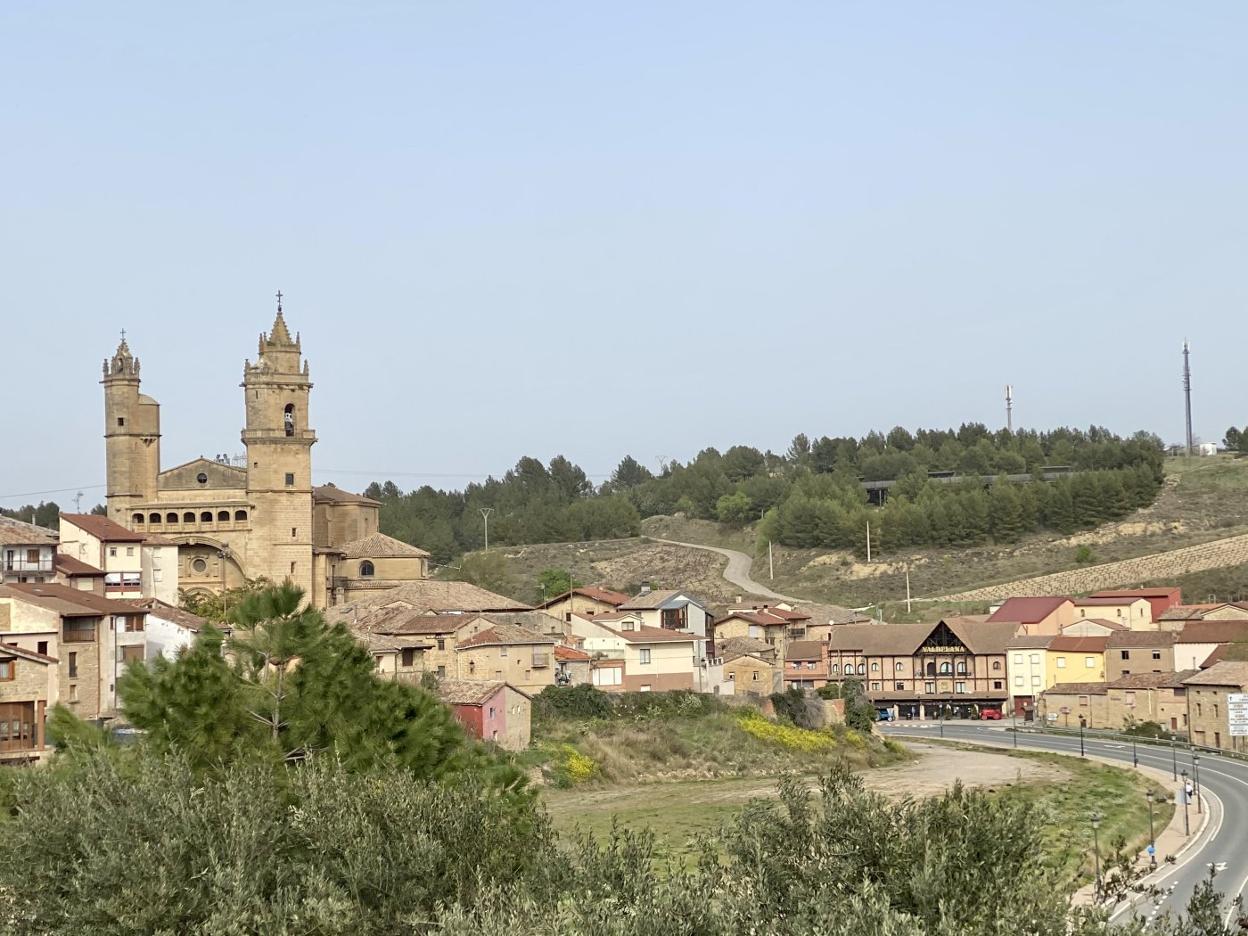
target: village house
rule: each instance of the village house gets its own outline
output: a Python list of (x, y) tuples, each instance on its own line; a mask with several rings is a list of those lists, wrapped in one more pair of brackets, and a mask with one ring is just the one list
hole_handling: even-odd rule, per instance
[(795, 641), (787, 643), (783, 667), (784, 688), (818, 689), (827, 684), (829, 672), (829, 647), (827, 641), (811, 640)]
[(1041, 694), (1056, 681), (1049, 677), (1047, 663), (1047, 651), (1049, 644), (1059, 635), (1053, 634), (1032, 634), (1012, 637), (1007, 643), (1007, 673), (1010, 690), (1012, 710), (1016, 716), (1030, 719), (1037, 710), (1037, 703)]
[(1175, 673), (1175, 646), (1176, 634), (1171, 631), (1161, 630), (1153, 631), (1125, 630), (1113, 633), (1106, 638), (1105, 665), (1105, 679), (1111, 682), (1124, 676), (1141, 673)]
[(1217, 651), (1232, 643), (1248, 642), (1248, 620), (1195, 619), (1184, 622), (1181, 630), (1176, 632), (1174, 646), (1174, 660), (1176, 669), (1203, 669)]
[(767, 696), (782, 689), (779, 684), (781, 675), (773, 662), (750, 653), (741, 653), (724, 659), (723, 668), (724, 677), (733, 683), (733, 694)]
[(578, 586), (539, 605), (539, 609), (565, 623), (570, 622), (573, 614), (588, 618), (599, 614), (612, 613), (630, 600), (628, 595), (599, 586)]
[(991, 623), (1014, 623), (1017, 635), (1057, 635), (1065, 625), (1072, 623), (1077, 617), (1072, 599), (1064, 596), (1038, 596), (1034, 597), (1011, 597), (992, 612), (987, 621)]
[(52, 582), (55, 577), (54, 559), (57, 548), (57, 537), (53, 532), (34, 525), (6, 517), (0, 517), (0, 584), (12, 582)]
[(458, 641), (455, 652), (457, 657), (456, 675), (461, 679), (501, 680), (529, 693), (536, 693), (547, 687), (555, 684), (554, 638), (537, 633), (517, 624), (491, 622), (491, 626)]
[(17, 583), (0, 587), (0, 642), (56, 659), (57, 699), (71, 708), (78, 716), (88, 719), (114, 716), (116, 708), (116, 682), (127, 663), (145, 659), (145, 610), (55, 583)]
[(56, 573), (54, 581), (79, 591), (88, 591), (105, 598), (105, 573), (100, 569), (59, 551), (54, 558), (54, 566)]
[(1232, 736), (1230, 732), (1228, 705), (1230, 695), (1242, 695), (1248, 692), (1248, 661), (1221, 661), (1184, 679), (1183, 684), (1187, 691), (1187, 711), (1189, 723), (1189, 737), (1193, 744), (1244, 753), (1248, 752), (1248, 739)]
[(1077, 728), (1081, 726), (1101, 729), (1122, 728), (1121, 722), (1111, 720), (1108, 711), (1109, 684), (1104, 682), (1086, 682), (1082, 683), (1058, 683), (1040, 695), (1037, 704), (1037, 716), (1043, 724), (1065, 728)]
[(1106, 681), (1105, 655), (1108, 637), (1078, 637), (1059, 635), (1051, 639), (1046, 649), (1046, 672), (1053, 682), (1089, 682)]
[(1108, 684), (1106, 718), (1109, 724), (1124, 727), (1139, 723), (1153, 722), (1172, 732), (1186, 733), (1188, 729), (1187, 692), (1183, 680), (1195, 674), (1194, 669), (1173, 673), (1141, 673), (1125, 676)]
[(775, 646), (759, 638), (749, 637), (731, 637), (721, 642), (717, 640), (715, 649), (717, 655), (726, 660), (747, 653), (755, 655), (767, 662), (774, 663), (780, 659)]
[(1081, 618), (1061, 628), (1061, 635), (1069, 637), (1105, 637), (1114, 632), (1128, 629), (1126, 624), (1102, 618)]
[(1126, 599), (1130, 600), (1141, 599), (1148, 601), (1151, 609), (1151, 618), (1154, 622), (1160, 621), (1163, 613), (1181, 602), (1181, 589), (1176, 586), (1162, 586), (1131, 589), (1107, 590), (1094, 592), (1088, 597), (1096, 599), (1106, 598), (1113, 599)]
[(805, 639), (810, 615), (797, 611), (790, 606), (771, 606), (763, 605), (758, 607), (730, 609), (727, 614), (713, 624), (713, 637), (716, 655), (723, 655), (722, 643), (733, 638), (747, 637), (762, 641), (774, 648), (780, 658), (784, 658), (786, 642), (791, 639)]
[(47, 754), (46, 719), (48, 709), (58, 703), (57, 658), (0, 641), (0, 765), (30, 763), (38, 760)]
[(834, 628), (828, 643), (830, 682), (841, 682), (849, 676), (861, 679), (868, 698), (878, 705), (892, 708), (894, 717), (938, 717), (942, 711), (969, 718), (985, 708), (1000, 709), (1010, 697), (1006, 682), (1007, 645), (1015, 634), (1016, 622), (966, 621), (951, 617), (936, 624), (844, 625)]
[(1158, 626), (1153, 617), (1153, 608), (1148, 599), (1141, 597), (1087, 597), (1073, 599), (1075, 619), (1102, 618), (1121, 623), (1133, 630), (1156, 630)]
[(528, 748), (531, 734), (531, 695), (506, 681), (485, 680), (441, 679), (437, 684), (436, 693), (452, 710), (455, 716), (471, 735), (481, 740), (492, 742), (507, 750), (520, 751)]
[(62, 514), (59, 519), (59, 551), (69, 557), (103, 571), (105, 596), (118, 599), (156, 597), (171, 605), (178, 602), (179, 575), (176, 544), (169, 540), (132, 531), (103, 516), (91, 514)]
[[(200, 631), (210, 623), (200, 616), (155, 598), (127, 599), (121, 603), (147, 613), (144, 631), (145, 637), (145, 659), (150, 661), (162, 656), (171, 661), (176, 660), (181, 653), (193, 644)], [(224, 625), (217, 625), (220, 630), (229, 635), (231, 629)]]
[(1162, 612), (1159, 620), (1163, 628), (1172, 629), (1180, 629), (1187, 621), (1206, 620), (1248, 620), (1248, 603), (1218, 602), (1214, 603), (1175, 605)]
[[(582, 649), (591, 654), (595, 661), (609, 659), (623, 662), (617, 675), (614, 667), (593, 667), (594, 685), (608, 691), (616, 687), (624, 691), (661, 691), (679, 689), (713, 692), (715, 684), (721, 681), (710, 668), (702, 666), (696, 654), (701, 640), (697, 635), (675, 630), (646, 626), (644, 612), (619, 612), (587, 619), (574, 615), (571, 625)], [(609, 680), (620, 679), (618, 685)]]
[(641, 593), (631, 598), (616, 611), (634, 613), (640, 616), (642, 626), (688, 634), (697, 638), (695, 656), (700, 659), (705, 655), (705, 642), (713, 633), (714, 618), (708, 608), (699, 600), (680, 590), (667, 590), (651, 591), (644, 588)]
[(584, 684), (592, 684), (592, 671), (590, 654), (580, 649), (558, 644), (554, 648), (554, 656), (556, 663), (555, 681), (558, 686), (572, 686)]

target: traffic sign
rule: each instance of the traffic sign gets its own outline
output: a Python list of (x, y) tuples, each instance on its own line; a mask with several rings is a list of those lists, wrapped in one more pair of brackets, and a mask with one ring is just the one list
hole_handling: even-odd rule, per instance
[(1248, 737), (1248, 694), (1242, 693), (1232, 693), (1227, 695), (1227, 712), (1229, 732), (1231, 737)]

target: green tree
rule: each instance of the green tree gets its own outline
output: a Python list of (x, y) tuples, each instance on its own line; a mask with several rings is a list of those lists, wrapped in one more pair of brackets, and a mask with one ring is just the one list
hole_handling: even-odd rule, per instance
[(730, 524), (738, 526), (745, 524), (755, 517), (755, 512), (750, 498), (742, 491), (737, 491), (731, 494), (727, 494), (718, 499), (716, 506), (716, 518), (722, 523)]
[(568, 569), (547, 568), (538, 574), (536, 593), (539, 604), (559, 595), (566, 594), (574, 588), (581, 587), (584, 583), (575, 578)]
[(496, 550), (485, 552), (477, 552), (464, 555), (458, 568), (449, 568), (446, 573), (455, 580), (465, 581), (495, 593), (510, 596), (516, 592), (516, 584), (507, 571), (506, 562), (501, 553)]

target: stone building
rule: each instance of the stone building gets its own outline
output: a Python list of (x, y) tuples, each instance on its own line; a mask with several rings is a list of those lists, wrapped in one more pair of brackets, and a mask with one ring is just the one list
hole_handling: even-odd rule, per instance
[(1229, 715), (1229, 696), (1248, 694), (1248, 661), (1222, 661), (1183, 680), (1187, 693), (1187, 707), (1191, 742), (1197, 745), (1248, 753), (1248, 738), (1231, 735)]
[(276, 317), (270, 332), (260, 334), (257, 360), (244, 362), (242, 383), (245, 417), (241, 438), (246, 454), (241, 466), (224, 457), (197, 459), (162, 471), (160, 409), (157, 400), (140, 392), (140, 363), (124, 339), (103, 368), (108, 518), (135, 533), (158, 537), (177, 545), (177, 579), (185, 591), (217, 592), (259, 578), (299, 585), (314, 606), (322, 608), (347, 601), (359, 593), (424, 578), (428, 553), (378, 533), (380, 503), (331, 486), (313, 486), (311, 449), (317, 440), (308, 415), (312, 380), (299, 335), (290, 336), (279, 299)]

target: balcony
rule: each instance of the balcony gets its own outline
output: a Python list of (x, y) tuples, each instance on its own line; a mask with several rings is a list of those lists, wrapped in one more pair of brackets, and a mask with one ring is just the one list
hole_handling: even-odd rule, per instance
[(534, 653), (532, 659), (532, 668), (546, 668), (550, 666), (550, 655), (545, 653)]
[(13, 555), (5, 554), (2, 568), (5, 573), (52, 573), (54, 569), (54, 562), (51, 556), (44, 559), (33, 560)]

